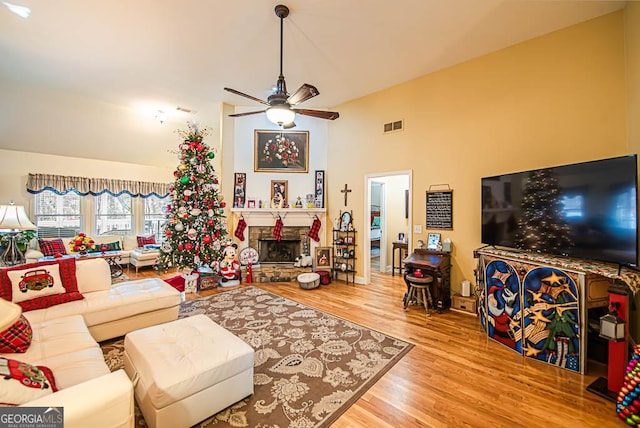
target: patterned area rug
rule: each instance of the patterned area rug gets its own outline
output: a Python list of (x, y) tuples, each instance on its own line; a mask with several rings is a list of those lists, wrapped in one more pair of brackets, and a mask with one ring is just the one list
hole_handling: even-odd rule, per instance
[[(329, 426), (336, 419), (414, 346), (408, 343), (255, 287), (247, 287), (181, 303), (180, 318), (198, 314), (204, 314), (251, 345), (255, 350), (254, 381), (255, 392), (252, 396), (226, 409), (203, 422), (198, 426), (247, 427), (297, 427), (304, 428)], [(112, 371), (122, 367), (123, 338), (101, 344), (106, 361)], [(136, 426), (146, 426), (140, 412), (136, 408)]]

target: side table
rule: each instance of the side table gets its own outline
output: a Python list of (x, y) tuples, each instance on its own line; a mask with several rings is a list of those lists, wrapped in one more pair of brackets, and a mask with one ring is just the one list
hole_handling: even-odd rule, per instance
[[(402, 274), (402, 268), (403, 270), (402, 262), (407, 255), (408, 249), (408, 243), (399, 241), (394, 241), (392, 244), (392, 276), (396, 275), (395, 274), (395, 270), (398, 269), (399, 274)], [(399, 252), (399, 265), (396, 267), (395, 258), (396, 248)], [(404, 258), (403, 255), (403, 249), (404, 251)]]

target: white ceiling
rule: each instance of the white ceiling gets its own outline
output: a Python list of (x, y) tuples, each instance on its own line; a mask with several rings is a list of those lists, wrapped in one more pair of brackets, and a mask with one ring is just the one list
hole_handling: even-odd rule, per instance
[[(31, 17), (23, 20), (0, 5), (0, 89), (13, 88), (11, 97), (0, 97), (0, 148), (61, 154), (167, 166), (175, 164), (175, 157), (151, 156), (160, 136), (148, 116), (159, 107), (169, 111), (169, 122), (184, 123), (188, 116), (177, 114), (176, 105), (198, 110), (200, 117), (216, 125), (220, 102), (262, 109), (260, 105), (222, 90), (226, 86), (265, 99), (276, 82), (279, 70), (279, 20), (273, 11), (278, 0), (27, 0), (11, 0), (32, 9)], [(282, 0), (292, 11), (284, 23), (284, 73), (290, 93), (305, 82), (318, 87), (320, 95), (300, 106), (314, 108), (328, 108), (519, 42), (623, 8), (622, 1), (522, 0)], [(44, 121), (54, 128), (38, 135), (25, 131), (24, 125), (9, 113), (22, 103), (31, 116), (38, 105)], [(52, 125), (68, 118), (70, 122), (89, 114), (82, 123), (91, 124), (93, 147), (79, 147), (78, 140), (88, 141), (81, 123), (73, 134), (61, 136), (65, 131)], [(49, 113), (52, 98), (61, 97), (60, 112)], [(161, 136), (177, 143), (175, 134)], [(99, 140), (104, 133), (110, 136), (109, 142)], [(131, 150), (132, 139), (141, 147)], [(37, 105), (38, 96), (47, 98)], [(126, 131), (121, 129), (126, 116)], [(150, 124), (131, 125), (137, 121)], [(55, 142), (50, 135), (60, 136)]]

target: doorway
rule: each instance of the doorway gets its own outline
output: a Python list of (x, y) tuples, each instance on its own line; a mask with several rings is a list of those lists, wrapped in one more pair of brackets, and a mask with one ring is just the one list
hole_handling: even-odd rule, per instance
[(369, 174), (365, 175), (365, 205), (364, 209), (365, 217), (363, 224), (368, 225), (364, 230), (364, 248), (363, 255), (365, 283), (370, 283), (372, 271), (391, 275), (392, 243), (403, 237), (411, 249), (412, 201), (412, 170), (400, 171)]

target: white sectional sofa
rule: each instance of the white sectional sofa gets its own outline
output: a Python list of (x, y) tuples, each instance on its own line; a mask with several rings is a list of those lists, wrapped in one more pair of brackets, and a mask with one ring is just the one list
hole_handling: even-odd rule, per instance
[(179, 292), (162, 280), (154, 278), (111, 284), (110, 270), (105, 260), (98, 258), (76, 261), (76, 276), (79, 292), (83, 295), (81, 299), (23, 313), (33, 328), (33, 337), (30, 347), (23, 353), (0, 354), (0, 356), (35, 365), (46, 366), (52, 370), (59, 391), (26, 403), (25, 406), (63, 406), (65, 427), (133, 427), (134, 421), (133, 404), (133, 385), (123, 370), (110, 373), (97, 342), (124, 335), (131, 331), (177, 319), (181, 297)]

